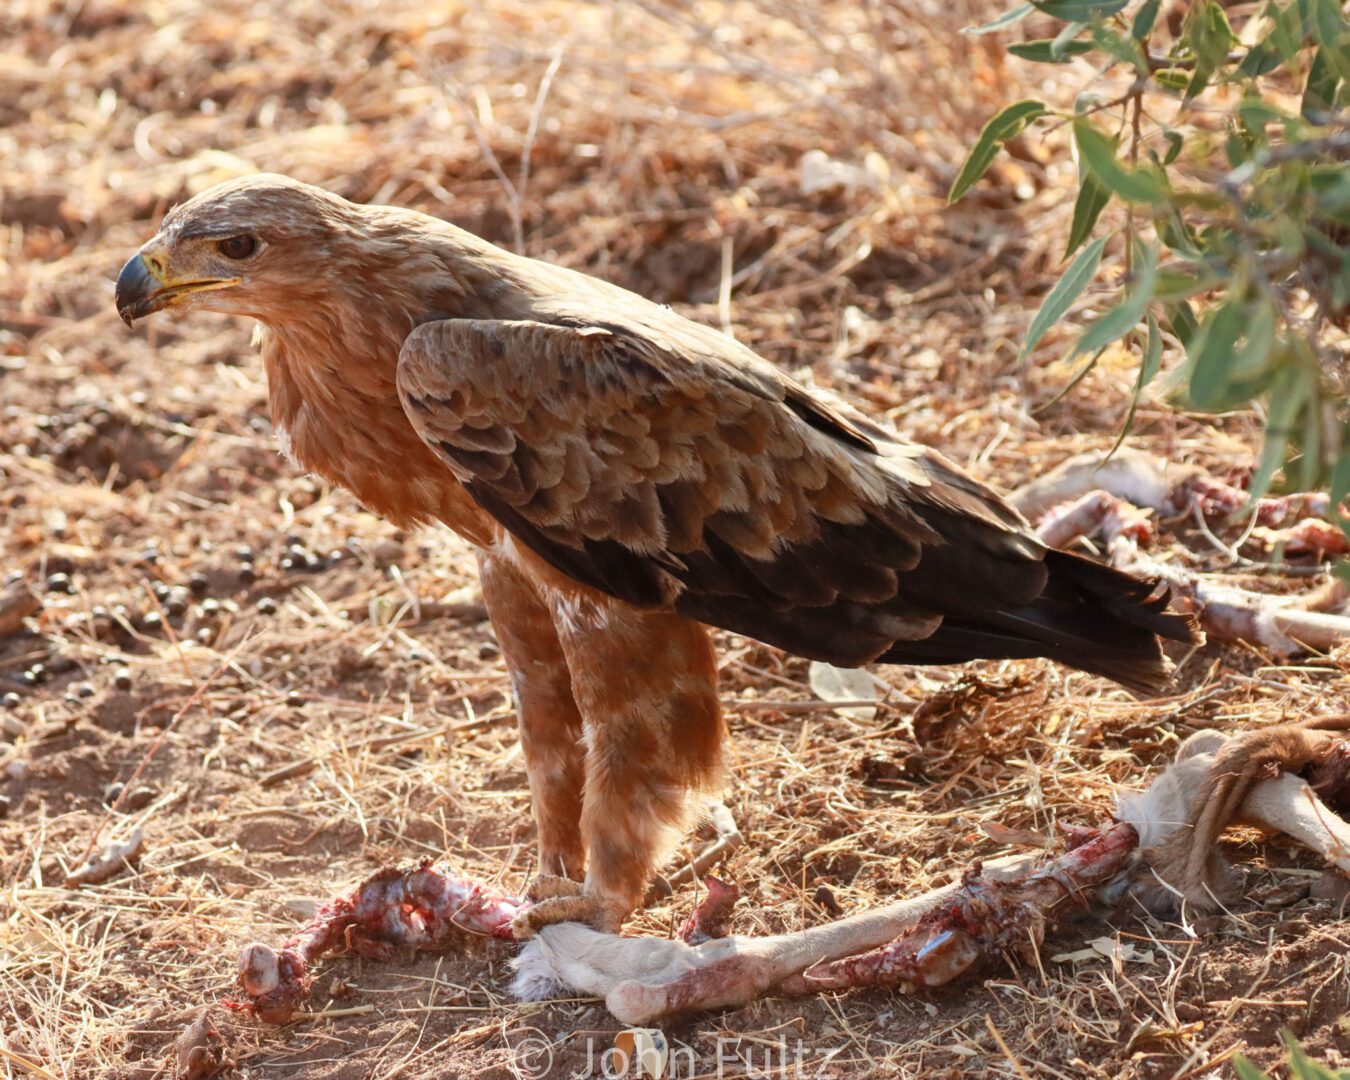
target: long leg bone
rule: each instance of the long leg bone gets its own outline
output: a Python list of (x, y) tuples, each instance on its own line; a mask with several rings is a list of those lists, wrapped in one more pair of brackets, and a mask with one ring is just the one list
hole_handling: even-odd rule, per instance
[(1292, 597), (1262, 594), (1222, 584), (1144, 555), (1127, 538), (1119, 537), (1111, 545), (1112, 563), (1123, 569), (1166, 581), (1179, 608), (1193, 612), (1206, 634), (1220, 640), (1251, 642), (1280, 655), (1294, 655), (1308, 650), (1327, 651), (1350, 638), (1350, 616), (1310, 610)]
[(1119, 826), (1102, 834), (1092, 829), (1079, 847), (1030, 875), (1031, 857), (1019, 856), (968, 876), (960, 883), (805, 931), (759, 938), (732, 936), (692, 947), (679, 941), (613, 937), (572, 923), (546, 927), (521, 955), (514, 991), (524, 997), (542, 996), (562, 986), (603, 997), (610, 1012), (624, 1024), (644, 1025), (687, 1012), (743, 1004), (775, 987), (783, 992), (797, 993), (868, 982), (869, 959), (852, 969), (847, 958), (901, 938), (913, 962), (911, 982), (934, 986), (955, 978), (986, 957), (1043, 926), (1050, 910), (1069, 896), (1081, 896), (1121, 871), (1135, 845), (1131, 826)]
[(893, 986), (902, 985), (935, 986), (954, 981), (985, 960), (1007, 951), (1024, 953), (1038, 948), (1053, 911), (1069, 898), (1082, 903), (1094, 888), (1119, 874), (1136, 848), (1138, 835), (1133, 826), (1123, 823), (1104, 831), (1023, 878), (1010, 881), (986, 881), (977, 866), (968, 871), (961, 889), (948, 901), (928, 912), (914, 928), (878, 950), (809, 968), (803, 973), (806, 985), (829, 989), (868, 985)]
[(328, 902), (297, 933), (276, 950), (262, 942), (245, 945), (239, 959), (239, 983), (252, 1000), (243, 1006), (265, 1021), (284, 1024), (298, 1010), (307, 993), (307, 968), (322, 955), (340, 948), (377, 958), (386, 959), (398, 944), (426, 950), (445, 946), (456, 932), (511, 939), (511, 924), (525, 902), (424, 863), (411, 868), (381, 870), (347, 895)]

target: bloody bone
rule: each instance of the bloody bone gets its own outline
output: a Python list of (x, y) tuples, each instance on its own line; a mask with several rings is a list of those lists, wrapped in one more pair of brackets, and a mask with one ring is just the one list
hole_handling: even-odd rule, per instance
[[(1250, 493), (1209, 475), (1196, 466), (1171, 464), (1146, 453), (1126, 448), (1110, 456), (1092, 452), (1072, 457), (1012, 494), (1009, 499), (1026, 516), (1037, 521), (1056, 507), (1100, 489), (1132, 505), (1172, 517), (1198, 510), (1206, 516), (1230, 515), (1248, 506)], [(1326, 518), (1331, 508), (1327, 495), (1313, 492), (1259, 498), (1254, 505), (1255, 524), (1274, 529), (1306, 518)]]
[(952, 897), (924, 915), (914, 927), (880, 949), (811, 967), (802, 972), (805, 986), (818, 989), (840, 989), (858, 986), (941, 986), (963, 976), (980, 963), (1006, 952), (1026, 953), (1039, 947), (1052, 914), (1068, 898), (1085, 905), (1094, 889), (1120, 873), (1136, 848), (1138, 835), (1133, 826), (1123, 822), (1096, 835), (1022, 878), (1002, 881), (984, 879), (978, 862), (966, 872), (960, 889)]
[[(799, 932), (762, 937), (729, 936), (694, 946), (666, 939), (616, 937), (573, 922), (544, 927), (521, 955), (514, 990), (519, 997), (545, 997), (563, 987), (603, 997), (610, 1012), (624, 1024), (644, 1025), (689, 1012), (745, 1003), (772, 989), (786, 993), (806, 993), (829, 987), (868, 984), (867, 960), (855, 971), (845, 959), (897, 940), (914, 943), (916, 932), (928, 935), (916, 946), (918, 982), (934, 986), (955, 977), (1046, 923), (1051, 909), (1069, 896), (1081, 898), (1123, 868), (1134, 847), (1134, 831), (1128, 826), (1075, 832), (1076, 848), (1037, 871), (1026, 856), (1000, 861), (960, 883)], [(1006, 897), (995, 910), (988, 898)], [(1006, 896), (999, 881), (1010, 882)], [(809, 968), (820, 978), (804, 976)]]
[(511, 923), (525, 904), (522, 900), (469, 881), (425, 861), (413, 868), (381, 870), (355, 888), (349, 895), (327, 902), (298, 932), (276, 949), (262, 943), (250, 943), (240, 953), (237, 980), (252, 1000), (243, 1006), (268, 1023), (284, 1023), (296, 1013), (307, 994), (309, 966), (322, 955), (339, 949), (386, 960), (396, 945), (428, 950), (443, 947), (458, 932), (511, 940)]
[(712, 875), (707, 875), (702, 879), (706, 893), (704, 897), (677, 931), (677, 938), (691, 945), (698, 945), (710, 940), (726, 937), (729, 933), (734, 906), (739, 896), (739, 888), (734, 884), (725, 882)]

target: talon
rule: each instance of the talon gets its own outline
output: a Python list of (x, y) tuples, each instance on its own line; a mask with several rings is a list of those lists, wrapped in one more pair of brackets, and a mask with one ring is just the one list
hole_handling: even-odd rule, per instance
[(520, 913), (513, 922), (513, 933), (518, 940), (525, 941), (533, 937), (545, 926), (563, 922), (581, 922), (605, 933), (616, 933), (621, 926), (625, 913), (621, 904), (592, 895), (581, 893), (544, 898)]
[(584, 896), (585, 891), (582, 883), (562, 876), (544, 873), (537, 876), (526, 889), (525, 898), (532, 903), (537, 904), (541, 902), (561, 898)]

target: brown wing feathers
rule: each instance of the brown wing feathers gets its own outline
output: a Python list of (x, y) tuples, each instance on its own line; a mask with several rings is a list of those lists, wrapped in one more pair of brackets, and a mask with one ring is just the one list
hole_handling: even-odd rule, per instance
[(451, 319), (417, 328), (403, 349), (398, 382), (405, 409), (423, 438), (457, 474), (475, 500), (520, 541), (570, 578), (640, 607), (665, 607), (813, 658), (851, 665), (877, 659), (913, 663), (1047, 655), (1138, 687), (1157, 687), (1166, 673), (1154, 633), (1186, 639), (1185, 623), (1148, 600), (1151, 586), (1076, 557), (1044, 552), (1013, 509), (937, 455), (870, 433), (785, 380), (761, 361), (718, 355), (741, 347), (699, 327), (680, 350), (632, 327)]

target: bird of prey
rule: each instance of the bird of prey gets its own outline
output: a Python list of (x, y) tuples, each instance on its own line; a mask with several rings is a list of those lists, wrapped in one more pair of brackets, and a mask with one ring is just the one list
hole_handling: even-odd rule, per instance
[(723, 727), (710, 625), (834, 665), (953, 663), (978, 658), (1046, 657), (1146, 692), (1160, 690), (1170, 674), (1158, 637), (1191, 641), (1189, 622), (1168, 610), (1165, 589), (1073, 554), (1045, 548), (1010, 504), (939, 454), (801, 386), (734, 339), (608, 282), (503, 250), (439, 219), (401, 208), (359, 205), (283, 176), (259, 175), (219, 184), (173, 210), (117, 278), (116, 306), (127, 323), (158, 310), (207, 310), (251, 317), (261, 324), (271, 415), (282, 449), (298, 465), (351, 490), (366, 506), (403, 526), (441, 521), (475, 544), (485, 601), (511, 677), (537, 829), (541, 876), (520, 933), (573, 917), (613, 930), (641, 900), (655, 864), (686, 824), (693, 797), (721, 784)]

